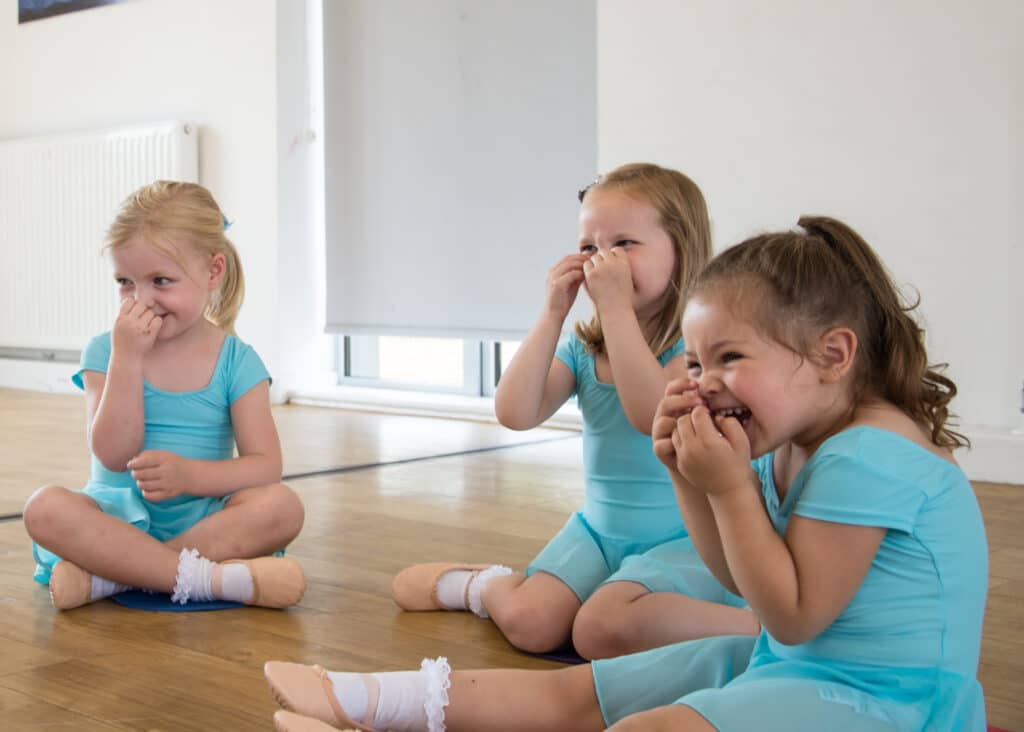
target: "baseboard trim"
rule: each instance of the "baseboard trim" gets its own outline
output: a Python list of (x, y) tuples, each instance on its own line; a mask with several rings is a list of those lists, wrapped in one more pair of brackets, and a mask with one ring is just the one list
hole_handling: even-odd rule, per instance
[[(290, 391), (286, 396), (291, 403), (387, 413), (495, 422), (493, 400), (489, 398), (434, 393), (339, 386), (329, 389), (308, 392)], [(1024, 485), (1024, 429), (965, 425), (959, 430), (971, 440), (972, 448), (958, 450), (956, 456), (970, 480)], [(74, 370), (73, 364), (0, 358), (0, 387), (55, 393), (81, 393), (72, 383), (70, 377)], [(543, 425), (555, 429), (580, 430), (582, 425), (579, 411), (570, 403)]]

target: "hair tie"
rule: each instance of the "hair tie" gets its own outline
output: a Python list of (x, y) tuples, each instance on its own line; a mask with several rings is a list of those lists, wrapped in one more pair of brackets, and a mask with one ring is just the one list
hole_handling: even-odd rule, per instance
[(578, 190), (578, 199), (581, 204), (587, 192), (595, 185), (599, 183), (601, 179), (601, 175), (598, 175), (592, 182), (588, 184), (584, 187)]
[(228, 219), (224, 214), (222, 214), (223, 228), (225, 232), (232, 226), (233, 222)]

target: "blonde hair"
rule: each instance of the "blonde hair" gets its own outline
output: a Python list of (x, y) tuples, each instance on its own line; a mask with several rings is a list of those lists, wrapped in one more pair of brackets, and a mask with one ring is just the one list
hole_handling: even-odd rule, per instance
[(956, 384), (941, 373), (948, 364), (928, 364), (923, 331), (909, 314), (919, 305), (905, 302), (877, 254), (853, 229), (833, 218), (805, 216), (798, 221), (803, 231), (787, 231), (756, 236), (720, 253), (705, 269), (692, 288), (690, 298), (706, 292), (729, 303), (736, 312), (772, 340), (809, 359), (814, 359), (813, 346), (819, 336), (833, 327), (847, 327), (855, 332), (859, 345), (853, 368), (853, 404), (869, 396), (881, 397), (894, 404), (917, 423), (928, 427), (933, 445), (950, 448), (969, 445), (969, 440), (946, 425), (952, 416), (947, 407), (957, 392)]
[[(647, 163), (634, 163), (621, 166), (601, 176), (590, 186), (579, 193), (581, 203), (592, 190), (616, 190), (654, 207), (659, 215), (660, 225), (669, 236), (674, 246), (676, 263), (666, 296), (655, 326), (648, 338), (648, 344), (654, 354), (659, 355), (673, 346), (681, 338), (681, 319), (685, 301), (685, 294), (694, 279), (712, 256), (711, 229), (706, 205), (702, 192), (692, 180), (678, 171)], [(575, 332), (589, 353), (598, 354), (604, 351), (604, 337), (599, 316), (596, 311), (588, 323), (576, 322)]]
[(137, 235), (179, 264), (183, 264), (183, 253), (179, 246), (185, 241), (199, 254), (211, 256), (223, 253), (225, 260), (225, 273), (218, 290), (213, 293), (204, 313), (205, 319), (234, 335), (234, 324), (244, 298), (244, 275), (236, 249), (225, 235), (227, 220), (210, 192), (198, 184), (174, 181), (158, 180), (135, 191), (123, 202), (115, 219), (108, 231), (106, 249), (116, 249), (124, 246)]

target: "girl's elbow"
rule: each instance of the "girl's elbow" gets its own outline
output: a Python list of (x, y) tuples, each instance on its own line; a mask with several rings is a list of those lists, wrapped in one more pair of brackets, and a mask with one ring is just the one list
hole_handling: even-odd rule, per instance
[(536, 425), (530, 423), (519, 410), (500, 403), (496, 401), (495, 406), (495, 416), (499, 424), (509, 429), (520, 431), (530, 429)]
[(787, 622), (777, 622), (773, 623), (762, 620), (764, 627), (777, 642), (787, 646), (797, 646), (809, 642), (820, 634), (824, 628), (818, 628), (815, 624), (804, 619), (799, 619)]
[(789, 630), (785, 630), (773, 631), (771, 627), (766, 626), (766, 629), (774, 640), (786, 646), (796, 646), (805, 642), (810, 638), (805, 638), (803, 634)]
[(633, 428), (642, 434), (649, 436), (652, 434), (653, 422), (653, 415), (636, 415), (627, 413), (627, 417)]
[(281, 482), (283, 478), (283, 462), (280, 456), (276, 460), (272, 460), (269, 469), (271, 480), (268, 482), (276, 483)]
[(92, 453), (105, 469), (115, 473), (122, 473), (128, 470), (127, 463), (133, 455), (125, 455), (110, 451), (105, 450), (101, 447), (94, 444), (91, 447)]

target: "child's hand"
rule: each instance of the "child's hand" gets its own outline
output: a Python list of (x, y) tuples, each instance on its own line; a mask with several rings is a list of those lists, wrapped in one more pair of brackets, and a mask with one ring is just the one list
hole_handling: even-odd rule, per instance
[(186, 493), (186, 488), (193, 483), (190, 472), (191, 461), (174, 453), (157, 450), (148, 450), (141, 453), (128, 462), (127, 466), (142, 492), (145, 499), (152, 502), (158, 502)]
[(579, 288), (584, 279), (583, 264), (587, 259), (587, 255), (581, 254), (572, 254), (563, 258), (553, 267), (549, 271), (547, 277), (547, 307), (549, 311), (563, 320), (568, 314), (577, 296)]
[(686, 377), (670, 381), (666, 386), (665, 394), (656, 411), (652, 427), (652, 437), (654, 452), (660, 461), (672, 472), (678, 472), (677, 455), (673, 440), (673, 436), (679, 418), (690, 413), (694, 407), (705, 403), (697, 390), (697, 383)]
[(588, 258), (583, 266), (586, 280), (587, 291), (599, 313), (617, 307), (627, 307), (632, 309), (633, 285), (631, 269), (628, 256), (622, 248), (614, 248), (607, 251), (599, 251)]
[(152, 347), (162, 324), (162, 318), (156, 315), (150, 306), (130, 298), (126, 298), (121, 302), (121, 307), (113, 328), (112, 337), (112, 348), (118, 352), (140, 357), (146, 354)]
[(721, 495), (749, 484), (751, 477), (756, 479), (750, 465), (751, 458), (749, 441), (739, 422), (733, 417), (713, 418), (706, 405), (699, 405), (678, 420), (672, 436), (672, 443), (676, 453), (679, 471), (690, 483), (708, 495)]

